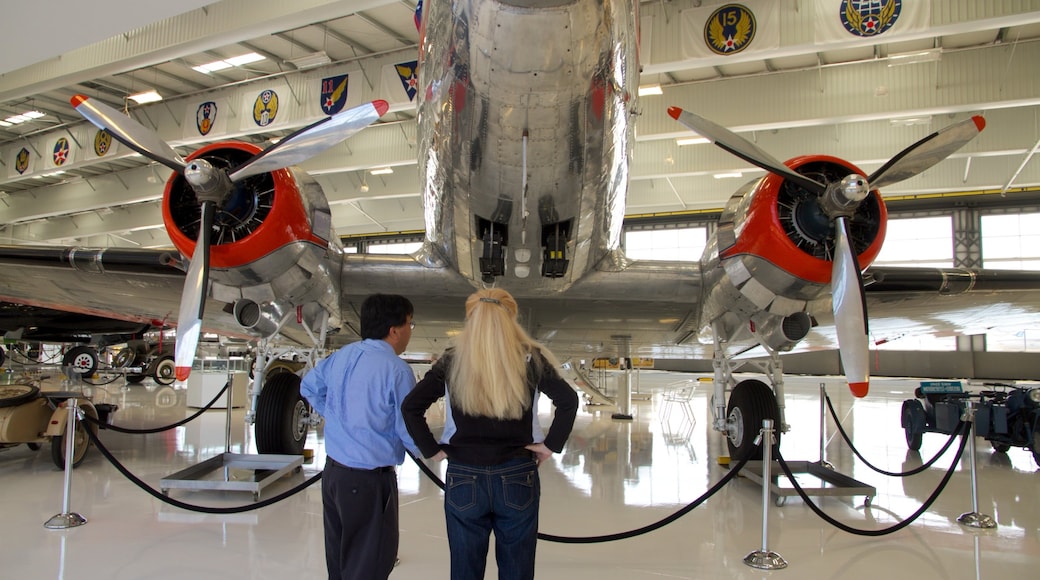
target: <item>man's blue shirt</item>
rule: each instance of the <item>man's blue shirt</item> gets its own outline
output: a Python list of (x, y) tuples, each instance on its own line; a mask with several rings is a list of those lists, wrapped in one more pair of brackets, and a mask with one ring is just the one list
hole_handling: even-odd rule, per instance
[(415, 385), (415, 377), (409, 365), (395, 353), (392, 346), (384, 340), (368, 339), (361, 342), (349, 344), (318, 363), (302, 380), (301, 393), (324, 419), (324, 436), (327, 455), (343, 465), (356, 468), (370, 469), (403, 463), (405, 447), (415, 454), (419, 453), (406, 429), (400, 410), (400, 403)]

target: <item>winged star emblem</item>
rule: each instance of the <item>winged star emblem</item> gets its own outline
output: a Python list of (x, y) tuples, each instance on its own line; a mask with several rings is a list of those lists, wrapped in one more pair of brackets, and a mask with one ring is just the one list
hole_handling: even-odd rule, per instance
[(727, 5), (715, 11), (708, 20), (705, 29), (705, 40), (710, 49), (717, 54), (730, 54), (739, 52), (748, 46), (754, 35), (755, 22), (753, 14), (743, 6), (737, 5)]

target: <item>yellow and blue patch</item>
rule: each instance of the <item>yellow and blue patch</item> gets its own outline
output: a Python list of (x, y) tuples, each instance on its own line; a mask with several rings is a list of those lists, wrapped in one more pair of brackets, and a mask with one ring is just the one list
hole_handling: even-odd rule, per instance
[(734, 54), (740, 52), (749, 46), (753, 40), (757, 31), (757, 23), (754, 13), (745, 6), (738, 4), (727, 4), (715, 10), (705, 23), (703, 34), (706, 46), (713, 52), (720, 55)]

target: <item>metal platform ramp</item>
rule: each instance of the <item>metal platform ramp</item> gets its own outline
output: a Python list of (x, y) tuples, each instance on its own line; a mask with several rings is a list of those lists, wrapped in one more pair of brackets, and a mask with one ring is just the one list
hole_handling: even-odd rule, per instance
[(602, 405), (616, 407), (616, 402), (614, 398), (608, 396), (600, 390), (586, 372), (574, 365), (571, 361), (567, 361), (560, 366), (565, 372), (565, 378), (569, 378), (585, 395), (590, 404)]

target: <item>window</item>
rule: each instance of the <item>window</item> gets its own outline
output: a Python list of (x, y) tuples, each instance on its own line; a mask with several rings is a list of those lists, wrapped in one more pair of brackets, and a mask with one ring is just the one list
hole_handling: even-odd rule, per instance
[(699, 261), (707, 242), (707, 229), (702, 227), (661, 229), (651, 230), (626, 230), (624, 246), (627, 257), (639, 260), (666, 260)]
[(893, 219), (888, 221), (886, 238), (881, 251), (873, 264), (879, 266), (932, 267), (953, 267), (954, 262), (953, 249), (953, 222), (950, 216), (921, 218)]
[(409, 254), (421, 248), (423, 242), (391, 242), (393, 243), (373, 244), (367, 245), (367, 253), (372, 254)]
[(1029, 214), (985, 215), (981, 217), (981, 228), (983, 263), (985, 268), (1000, 269), (1040, 270), (1040, 212)]

